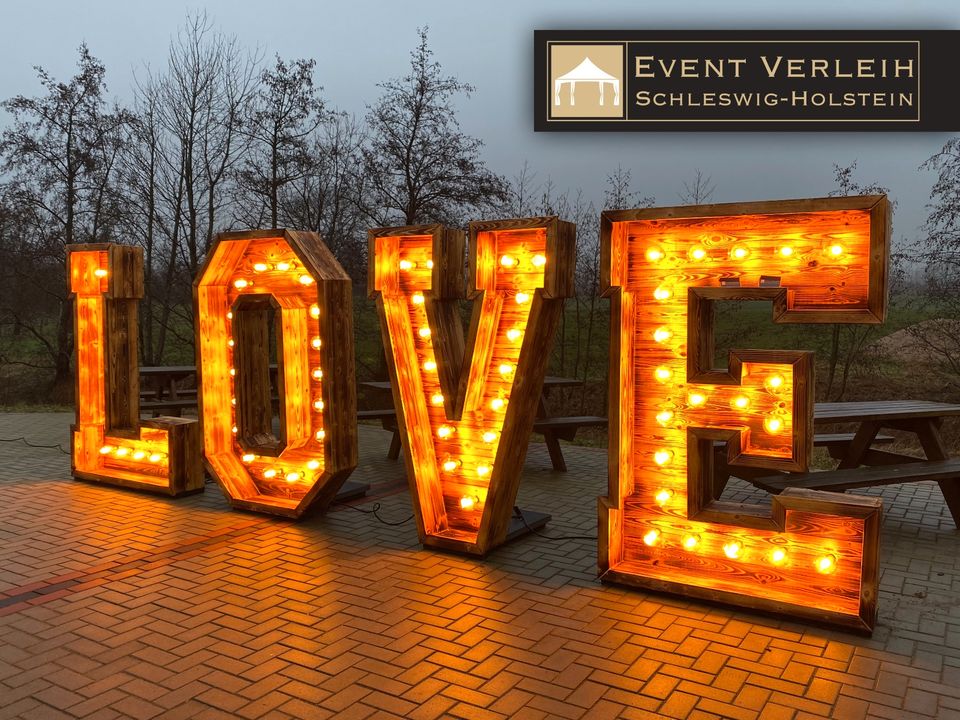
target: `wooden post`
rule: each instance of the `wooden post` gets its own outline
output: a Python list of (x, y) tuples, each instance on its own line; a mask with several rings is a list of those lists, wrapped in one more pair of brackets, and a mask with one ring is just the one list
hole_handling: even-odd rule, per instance
[[(469, 250), (470, 285), (467, 293), (463, 286), (464, 234), (439, 225), (380, 228), (369, 231), (370, 296), (376, 298), (419, 535), (423, 545), (481, 556), (505, 541), (514, 507), (522, 467), (564, 299), (573, 295), (576, 226), (553, 217), (471, 223)], [(469, 330), (464, 334), (456, 302), (465, 295), (474, 301)]]
[(204, 484), (201, 461), (199, 425), (196, 420), (165, 417), (141, 422), (139, 408), (139, 371), (137, 350), (138, 304), (143, 295), (143, 254), (141, 248), (105, 243), (67, 245), (67, 283), (75, 308), (76, 368), (76, 419), (71, 436), (72, 473), (76, 479), (106, 483), (175, 496), (202, 491)]
[(721, 501), (713, 467), (713, 443), (727, 442), (726, 465), (805, 471), (812, 447), (813, 369), (812, 353), (750, 350), (732, 351), (727, 370), (714, 368), (714, 304), (726, 300), (770, 300), (776, 323), (881, 323), (885, 314), (889, 216), (885, 195), (792, 201), (608, 211), (601, 218), (602, 288), (611, 301), (610, 437), (608, 494), (599, 503), (599, 566), (603, 580), (726, 602), (871, 632), (876, 615), (878, 529), (881, 511), (880, 501), (830, 493), (784, 493), (766, 507)]
[[(200, 379), (200, 405), (206, 465), (234, 507), (297, 518), (312, 510), (325, 511), (357, 463), (356, 397), (350, 279), (316, 233), (280, 229), (222, 233), (218, 238), (194, 284), (194, 304)], [(279, 433), (274, 433), (269, 375), (268, 324), (271, 313), (276, 325), (280, 423)]]

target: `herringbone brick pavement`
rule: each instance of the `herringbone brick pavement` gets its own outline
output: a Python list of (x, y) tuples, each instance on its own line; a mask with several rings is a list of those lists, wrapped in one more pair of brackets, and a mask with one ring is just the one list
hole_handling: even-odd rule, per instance
[[(960, 541), (935, 485), (885, 487), (880, 623), (872, 639), (596, 583), (595, 541), (526, 537), (482, 561), (421, 550), (412, 521), (389, 527), (347, 506), (299, 524), (231, 511), (214, 485), (198, 496), (175, 500), (73, 482), (67, 457), (57, 451), (0, 442), (0, 718), (489, 718), (861, 718), (960, 717)], [(549, 535), (595, 535), (595, 497), (605, 492), (605, 453), (589, 448), (567, 448), (568, 474), (552, 473), (544, 446), (534, 444), (528, 456), (520, 494), (521, 506), (553, 513)], [(401, 521), (410, 514), (402, 464), (384, 459), (389, 436), (375, 427), (361, 427), (361, 464), (353, 478), (372, 483), (370, 498), (356, 505), (368, 511), (377, 500), (386, 520)], [(25, 435), (35, 443), (66, 442), (69, 416), (61, 414), (0, 415), (0, 438)], [(735, 493), (751, 494), (749, 486), (734, 486)]]

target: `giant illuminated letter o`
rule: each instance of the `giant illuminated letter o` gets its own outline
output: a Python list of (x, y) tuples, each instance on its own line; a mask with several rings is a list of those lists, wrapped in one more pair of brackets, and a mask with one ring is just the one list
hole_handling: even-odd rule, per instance
[(608, 494), (599, 507), (599, 562), (602, 579), (722, 601), (870, 631), (875, 620), (878, 568), (879, 499), (791, 489), (774, 498), (770, 508), (721, 501), (712, 470), (715, 442), (727, 442), (727, 464), (805, 471), (812, 443), (813, 369), (809, 352), (732, 351), (727, 370), (713, 368), (713, 303), (724, 300), (770, 299), (776, 323), (880, 323), (885, 313), (889, 207), (885, 196), (857, 197), (603, 212), (602, 219), (602, 284), (611, 301), (610, 441)]
[(463, 296), (464, 232), (437, 225), (387, 228), (370, 230), (370, 289), (377, 303), (420, 541), (425, 545), (481, 556), (505, 541), (551, 349), (564, 299), (573, 295), (575, 226), (551, 217), (471, 223), (469, 257), (473, 311), (469, 332), (465, 339), (457, 302)]
[(176, 496), (201, 491), (204, 485), (201, 460), (199, 426), (195, 419), (164, 417), (141, 421), (139, 409), (138, 328), (138, 304), (143, 295), (143, 248), (105, 244), (67, 245), (69, 291), (74, 300), (76, 359), (76, 422), (72, 429), (71, 458), (74, 478), (118, 485)]
[[(316, 233), (288, 230), (260, 230), (220, 234), (194, 286), (196, 342), (200, 373), (200, 407), (206, 465), (234, 507), (293, 517), (328, 506), (357, 463), (356, 398), (353, 346), (351, 280)], [(276, 384), (270, 361), (271, 323), (274, 327), (276, 347)], [(272, 427), (273, 403), (279, 408), (279, 429)]]

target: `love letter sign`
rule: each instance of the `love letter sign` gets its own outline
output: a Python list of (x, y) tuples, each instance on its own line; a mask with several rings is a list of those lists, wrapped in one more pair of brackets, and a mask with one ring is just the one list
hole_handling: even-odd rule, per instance
[(876, 613), (880, 504), (877, 499), (791, 489), (772, 499), (772, 508), (722, 500), (728, 465), (805, 472), (812, 447), (813, 369), (811, 353), (750, 350), (731, 352), (727, 369), (714, 368), (713, 312), (715, 303), (726, 300), (770, 300), (775, 323), (881, 323), (885, 314), (889, 207), (885, 196), (857, 197), (603, 212), (601, 223), (603, 290), (611, 299), (610, 441), (608, 494), (599, 505), (599, 566), (604, 580), (710, 599), (837, 624), (864, 631), (872, 629)]
[(469, 261), (473, 310), (469, 332), (465, 339), (457, 302), (463, 295), (464, 233), (437, 225), (387, 228), (370, 230), (370, 287), (377, 304), (420, 539), (424, 545), (481, 556), (505, 541), (549, 357), (564, 299), (573, 295), (575, 226), (554, 217), (471, 223)]
[[(194, 295), (204, 452), (208, 468), (235, 507), (298, 518), (311, 509), (325, 509), (357, 464), (356, 403), (353, 345), (351, 281), (316, 233), (288, 230), (258, 230), (220, 234), (194, 286)], [(276, 348), (276, 364), (271, 363), (270, 344)], [(278, 422), (275, 428), (273, 406), (278, 408)]]

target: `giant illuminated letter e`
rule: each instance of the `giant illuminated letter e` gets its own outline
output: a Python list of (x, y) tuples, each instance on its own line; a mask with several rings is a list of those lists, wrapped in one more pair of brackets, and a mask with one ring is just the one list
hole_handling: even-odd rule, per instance
[(573, 295), (575, 226), (554, 217), (471, 223), (469, 262), (474, 313), (465, 339), (457, 302), (463, 295), (464, 232), (435, 225), (370, 230), (370, 289), (377, 302), (420, 541), (425, 545), (482, 556), (506, 540), (526, 451), (564, 298)]
[(776, 202), (610, 211), (602, 213), (602, 287), (611, 299), (610, 437), (608, 496), (599, 501), (599, 564), (603, 579), (804, 617), (864, 631), (872, 629), (876, 614), (878, 537), (881, 511), (879, 499), (790, 489), (772, 500), (772, 508), (723, 501), (713, 471), (714, 443), (727, 442), (726, 463), (788, 471), (806, 471), (812, 442), (813, 368), (810, 352), (731, 351), (727, 369), (713, 368), (713, 303), (724, 300), (771, 300), (777, 323), (881, 323), (885, 312), (889, 208), (885, 195)]

